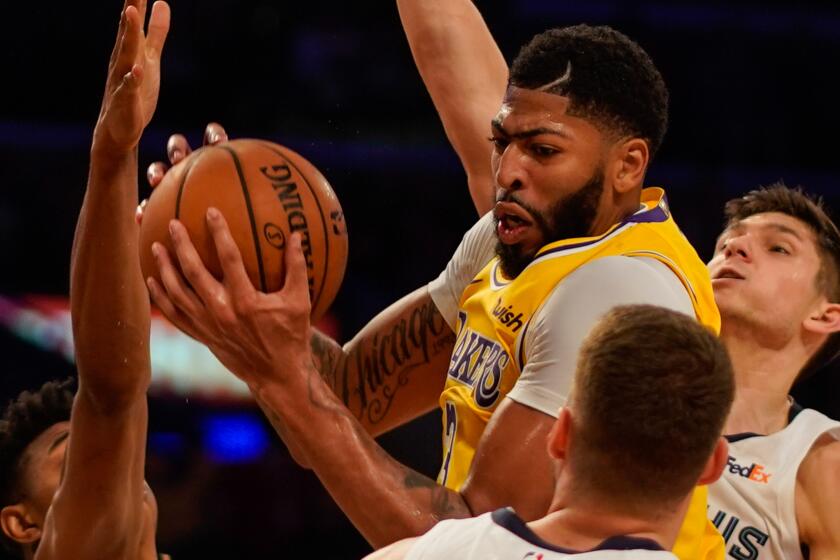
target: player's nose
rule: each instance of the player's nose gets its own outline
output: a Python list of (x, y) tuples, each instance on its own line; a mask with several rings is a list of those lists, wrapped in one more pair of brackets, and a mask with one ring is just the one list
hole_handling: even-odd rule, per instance
[(748, 261), (752, 259), (753, 252), (752, 243), (750, 236), (746, 234), (741, 234), (728, 239), (723, 249), (724, 254), (726, 258), (735, 257)]
[(504, 151), (499, 155), (496, 162), (495, 177), (497, 186), (505, 190), (518, 190), (522, 188), (525, 183), (526, 174), (527, 175), (524, 163), (525, 156), (514, 141), (506, 146)]

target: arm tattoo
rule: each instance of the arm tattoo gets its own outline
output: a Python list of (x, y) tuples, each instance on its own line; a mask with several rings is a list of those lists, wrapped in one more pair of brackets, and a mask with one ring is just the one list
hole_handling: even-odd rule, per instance
[(335, 392), (336, 388), (335, 381), (340, 362), (344, 359), (344, 352), (340, 345), (326, 335), (314, 329), (313, 328), (310, 340), (310, 345), (316, 369), (319, 371), (326, 384)]
[(364, 338), (345, 353), (337, 343), (321, 333), (314, 331), (311, 343), (315, 364), (327, 384), (358, 419), (366, 418), (370, 424), (376, 424), (386, 416), (399, 389), (407, 384), (413, 370), (428, 363), (442, 352), (451, 352), (455, 337), (433, 302), (427, 301), (417, 305), (395, 322)]
[(461, 494), (438, 484), (433, 480), (397, 462), (369, 435), (346, 407), (339, 403), (335, 395), (324, 394), (318, 379), (321, 375), (313, 363), (308, 372), (309, 401), (318, 408), (346, 417), (355, 433), (358, 441), (373, 455), (384, 464), (390, 462), (398, 469), (398, 474), (402, 479), (402, 487), (413, 494), (420, 493), (419, 499), (425, 502), (424, 494), (428, 494), (429, 514), (433, 519), (433, 523), (443, 519), (471, 517), (472, 513)]
[(431, 479), (415, 471), (404, 467), (405, 471), (404, 486), (408, 489), (428, 489), (430, 497), (431, 514), (437, 520), (456, 518), (465, 518), (473, 515), (461, 494), (438, 484)]

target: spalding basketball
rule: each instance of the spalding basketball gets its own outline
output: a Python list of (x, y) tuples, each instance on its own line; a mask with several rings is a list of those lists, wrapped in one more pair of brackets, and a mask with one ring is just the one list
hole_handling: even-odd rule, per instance
[(288, 148), (263, 140), (240, 139), (213, 146), (206, 146), (192, 153), (172, 168), (153, 192), (145, 208), (140, 233), (141, 268), (145, 277), (160, 278), (151, 250), (153, 241), (163, 244), (177, 263), (168, 229), (169, 220), (176, 218), (184, 224), (196, 249), (210, 272), (219, 279), (223, 276), (213, 240), (206, 222), (206, 211), (210, 206), (219, 209), (224, 216), (242, 256), (245, 267), (254, 286), (265, 293), (281, 289), (285, 278), (284, 249), (291, 233), (300, 232), (306, 261), (312, 307), (312, 317), (315, 321), (326, 311), (336, 295), (344, 275), (348, 251), (348, 236), (340, 203), (326, 179), (310, 162)]

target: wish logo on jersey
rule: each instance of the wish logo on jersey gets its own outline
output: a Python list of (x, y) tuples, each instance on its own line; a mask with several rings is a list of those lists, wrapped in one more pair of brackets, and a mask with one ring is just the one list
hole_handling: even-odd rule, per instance
[(730, 455), (727, 464), (729, 472), (759, 483), (768, 484), (771, 474), (764, 471), (765, 467), (761, 465), (754, 463), (748, 466), (744, 466), (737, 463), (737, 459)]
[(453, 352), (448, 373), (449, 377), (471, 388), (475, 402), (479, 406), (483, 408), (490, 408), (499, 398), (502, 373), (509, 361), (509, 356), (501, 345), (477, 332), (462, 326), (456, 346)]
[(523, 325), (523, 313), (514, 314), (513, 305), (503, 305), (500, 297), (492, 311), (493, 316), (497, 318), (501, 323), (511, 329), (513, 332), (517, 332)]

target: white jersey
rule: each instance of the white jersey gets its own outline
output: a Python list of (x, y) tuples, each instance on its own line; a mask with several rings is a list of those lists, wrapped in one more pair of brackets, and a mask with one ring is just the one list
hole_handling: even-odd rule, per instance
[(451, 559), (466, 560), (551, 560), (571, 557), (582, 560), (676, 560), (676, 556), (662, 548), (653, 540), (622, 536), (612, 537), (604, 541), (597, 548), (587, 551), (578, 551), (562, 549), (542, 540), (510, 509), (502, 509), (474, 518), (443, 521), (417, 540), (406, 556), (406, 560), (447, 560)]
[(795, 408), (793, 418), (784, 429), (770, 435), (742, 434), (726, 437), (730, 440), (728, 464), (719, 481), (709, 486), (708, 516), (727, 542), (727, 557), (740, 560), (791, 560), (803, 558), (795, 510), (795, 487), (799, 467), (815, 442), (825, 433), (840, 441), (840, 423), (814, 410)]

